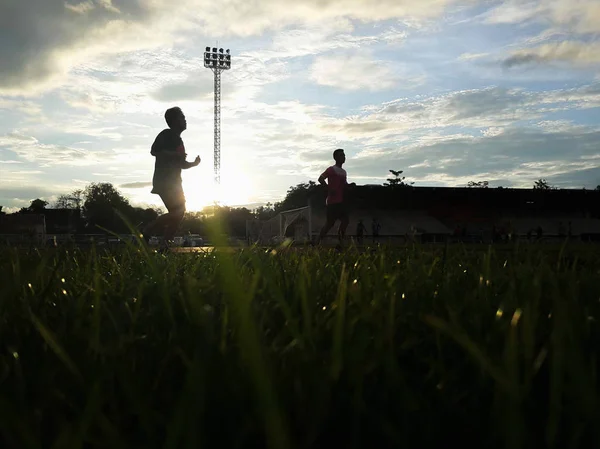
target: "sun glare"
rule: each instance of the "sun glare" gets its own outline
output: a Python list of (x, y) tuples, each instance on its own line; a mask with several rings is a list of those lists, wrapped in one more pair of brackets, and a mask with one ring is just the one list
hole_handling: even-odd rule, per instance
[(222, 173), (221, 178), (221, 184), (216, 186), (212, 177), (200, 176), (196, 176), (192, 173), (184, 175), (183, 186), (186, 197), (187, 211), (197, 211), (201, 210), (205, 207), (211, 205), (216, 201), (218, 204), (230, 206), (241, 206), (250, 203), (250, 196), (253, 190), (251, 181), (242, 172), (230, 172)]

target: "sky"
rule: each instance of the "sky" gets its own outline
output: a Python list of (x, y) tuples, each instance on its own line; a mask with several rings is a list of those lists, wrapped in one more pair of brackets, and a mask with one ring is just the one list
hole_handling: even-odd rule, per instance
[[(220, 0), (3, 0), (0, 4), (0, 204), (9, 211), (29, 204), (36, 197), (52, 202), (59, 195), (95, 182), (111, 182), (136, 206), (160, 205), (160, 198), (150, 193), (154, 161), (149, 151), (156, 135), (165, 128), (164, 111), (173, 105), (183, 108), (189, 127), (182, 135), (190, 161), (198, 154), (203, 159), (199, 167), (183, 172), (188, 210), (197, 210), (216, 200), (228, 205), (253, 205), (281, 200), (290, 186), (315, 179), (332, 163), (333, 149), (345, 148), (349, 183), (382, 184), (392, 169), (401, 171), (416, 186), (464, 186), (470, 181), (489, 181), (491, 187), (531, 187), (539, 177), (560, 188), (594, 188), (600, 184), (600, 3), (596, 0), (293, 0)], [(205, 46), (231, 48), (232, 69), (222, 74), (221, 187), (213, 184), (213, 73), (202, 66)]]

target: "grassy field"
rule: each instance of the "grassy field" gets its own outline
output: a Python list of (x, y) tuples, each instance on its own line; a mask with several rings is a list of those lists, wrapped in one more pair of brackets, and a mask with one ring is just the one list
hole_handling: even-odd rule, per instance
[(600, 447), (599, 381), (600, 260), (597, 247), (559, 247), (514, 246), (495, 249), (454, 246), (444, 247), (413, 247), (339, 252), (327, 250), (263, 249), (160, 255), (133, 247), (112, 251), (65, 249), (0, 249), (0, 446), (4, 448), (396, 448), (449, 447), (455, 444), (487, 448)]

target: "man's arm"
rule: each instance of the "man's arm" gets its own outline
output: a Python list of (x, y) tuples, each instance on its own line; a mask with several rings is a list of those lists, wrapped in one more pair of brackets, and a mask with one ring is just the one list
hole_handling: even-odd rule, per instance
[(182, 164), (181, 168), (184, 169), (188, 169), (196, 166), (199, 165), (199, 164), (201, 160), (199, 156), (197, 156), (195, 160), (193, 162), (189, 162), (184, 159), (182, 162)]
[(328, 177), (328, 173), (329, 169), (326, 170), (326, 171), (322, 173), (318, 179), (318, 181), (322, 186), (327, 187), (328, 185), (325, 181)]

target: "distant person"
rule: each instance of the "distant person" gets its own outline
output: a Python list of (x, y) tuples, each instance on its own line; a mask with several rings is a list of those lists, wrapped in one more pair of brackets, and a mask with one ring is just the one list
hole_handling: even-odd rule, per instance
[(347, 173), (342, 167), (346, 159), (343, 149), (336, 149), (333, 153), (333, 157), (335, 164), (326, 169), (318, 179), (319, 183), (327, 189), (327, 201), (326, 199), (327, 211), (326, 222), (320, 232), (317, 243), (320, 243), (325, 236), (334, 225), (336, 221), (340, 221), (338, 232), (338, 237), (340, 245), (342, 244), (349, 221), (349, 217), (346, 196), (346, 191), (349, 186), (356, 187), (355, 183), (347, 184)]
[(378, 238), (380, 234), (381, 225), (378, 220), (374, 217), (371, 224), (372, 232), (373, 243), (375, 243)]
[(198, 155), (193, 162), (187, 162), (185, 148), (180, 134), (187, 128), (187, 123), (184, 115), (180, 108), (174, 107), (167, 110), (164, 117), (169, 128), (160, 132), (156, 138), (151, 148), (151, 154), (156, 158), (153, 179), (153, 188), (151, 192), (160, 196), (168, 212), (145, 226), (142, 232), (144, 239), (148, 242), (151, 235), (158, 233), (164, 237), (163, 248), (168, 247), (169, 242), (172, 242), (186, 210), (186, 203), (182, 185), (181, 170), (198, 166), (201, 160)]
[(356, 234), (358, 244), (362, 244), (364, 239), (364, 235), (367, 230), (364, 224), (362, 219), (360, 219), (357, 225)]
[(562, 221), (560, 221), (558, 227), (558, 232), (559, 236), (561, 239), (565, 237), (565, 233), (566, 233), (565, 227)]

